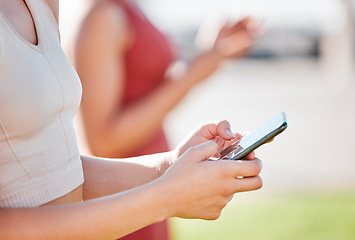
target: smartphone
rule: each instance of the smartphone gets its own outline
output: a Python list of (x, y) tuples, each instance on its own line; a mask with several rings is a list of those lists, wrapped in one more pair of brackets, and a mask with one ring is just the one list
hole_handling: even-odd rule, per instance
[(257, 148), (267, 142), (271, 140), (286, 129), (288, 125), (287, 126), (286, 114), (283, 112), (281, 112), (276, 115), (267, 121), (258, 128), (252, 132), (244, 136), (225, 149), (220, 153), (221, 157), (218, 159), (223, 159), (238, 160), (244, 157)]

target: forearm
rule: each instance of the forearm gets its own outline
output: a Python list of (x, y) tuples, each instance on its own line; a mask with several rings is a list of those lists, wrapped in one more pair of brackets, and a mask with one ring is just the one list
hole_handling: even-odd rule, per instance
[(161, 176), (170, 165), (175, 157), (174, 152), (165, 152), (167, 153), (162, 153), (131, 158), (123, 159), (109, 159), (81, 156), (84, 172), (85, 181), (83, 185), (83, 196), (85, 200), (102, 197), (124, 191), (147, 183)]
[(108, 153), (112, 153), (104, 156), (114, 156), (118, 153), (125, 155), (148, 141), (157, 131), (161, 126), (166, 116), (187, 94), (196, 84), (208, 78), (218, 67), (221, 59), (213, 53), (211, 52), (199, 55), (196, 59), (192, 61), (188, 68), (184, 73), (177, 76), (170, 74), (162, 84), (147, 96), (136, 102), (124, 108), (121, 108), (113, 117), (109, 124), (105, 129), (103, 141), (97, 141), (103, 151), (94, 152), (95, 154)]
[(102, 144), (105, 152), (111, 152), (113, 157), (116, 153), (124, 155), (137, 149), (148, 142), (157, 132), (162, 126), (162, 124), (168, 112), (174, 108), (188, 92), (190, 88), (188, 84), (168, 81), (165, 82), (151, 94), (135, 103), (118, 111), (113, 118), (110, 125), (106, 129), (105, 139), (100, 145)]
[[(262, 186), (262, 181), (258, 175), (261, 169), (261, 162), (249, 155), (248, 161), (231, 161), (227, 160), (213, 161), (205, 161), (218, 152), (218, 145), (212, 140), (191, 148), (187, 151), (159, 178), (151, 182), (127, 191), (91, 200), (87, 200), (82, 203), (15, 209), (0, 209), (0, 238), (9, 240), (26, 238), (31, 240), (52, 239), (94, 239), (107, 240), (121, 237), (143, 227), (170, 217), (199, 218), (212, 220), (218, 218), (222, 210), (235, 192), (255, 190)], [(144, 159), (136, 158), (138, 162)], [(87, 162), (83, 158), (83, 163)]]
[(168, 212), (163, 208), (165, 199), (155, 197), (162, 191), (160, 184), (149, 184), (142, 187), (96, 200), (91, 200), (76, 204), (51, 206), (33, 208), (11, 209), (0, 209), (0, 238), (9, 240), (22, 238), (39, 240), (56, 239), (91, 239), (110, 240), (118, 238), (145, 226), (166, 219)]

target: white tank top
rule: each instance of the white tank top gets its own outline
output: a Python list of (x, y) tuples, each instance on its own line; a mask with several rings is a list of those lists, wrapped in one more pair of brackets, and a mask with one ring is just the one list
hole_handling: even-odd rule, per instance
[(58, 198), (68, 193), (83, 183), (83, 172), (75, 134), (73, 126), (73, 118), (79, 106), (81, 98), (81, 85), (78, 76), (61, 48), (57, 23), (51, 10), (44, 0), (25, 0), (34, 20), (38, 38), (38, 45), (33, 45), (20, 36), (7, 20), (5, 16), (0, 12), (0, 208), (25, 207), (31, 207), (38, 206)]

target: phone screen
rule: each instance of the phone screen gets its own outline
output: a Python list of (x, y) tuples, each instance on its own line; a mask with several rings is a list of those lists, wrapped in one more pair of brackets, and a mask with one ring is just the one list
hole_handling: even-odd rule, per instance
[(242, 158), (263, 144), (269, 141), (276, 136), (282, 132), (287, 128), (286, 114), (283, 111), (267, 121), (258, 128), (252, 132), (244, 136), (240, 139), (227, 148), (222, 151), (220, 159), (226, 159), (237, 160)]

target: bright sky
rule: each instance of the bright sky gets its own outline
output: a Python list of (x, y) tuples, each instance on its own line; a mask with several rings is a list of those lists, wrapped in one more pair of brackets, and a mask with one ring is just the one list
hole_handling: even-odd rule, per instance
[[(344, 24), (344, 9), (342, 5), (343, 0), (136, 0), (154, 23), (167, 32), (171, 32), (190, 26), (194, 27), (201, 24), (208, 17), (220, 18), (221, 16), (236, 19), (246, 15), (251, 15), (259, 18), (263, 20), (264, 27), (274, 26), (283, 27), (297, 27), (301, 28), (314, 27), (318, 28), (323, 31), (332, 31), (340, 29)], [(64, 43), (71, 36), (84, 9), (88, 0), (60, 0), (61, 20), (61, 32)]]

